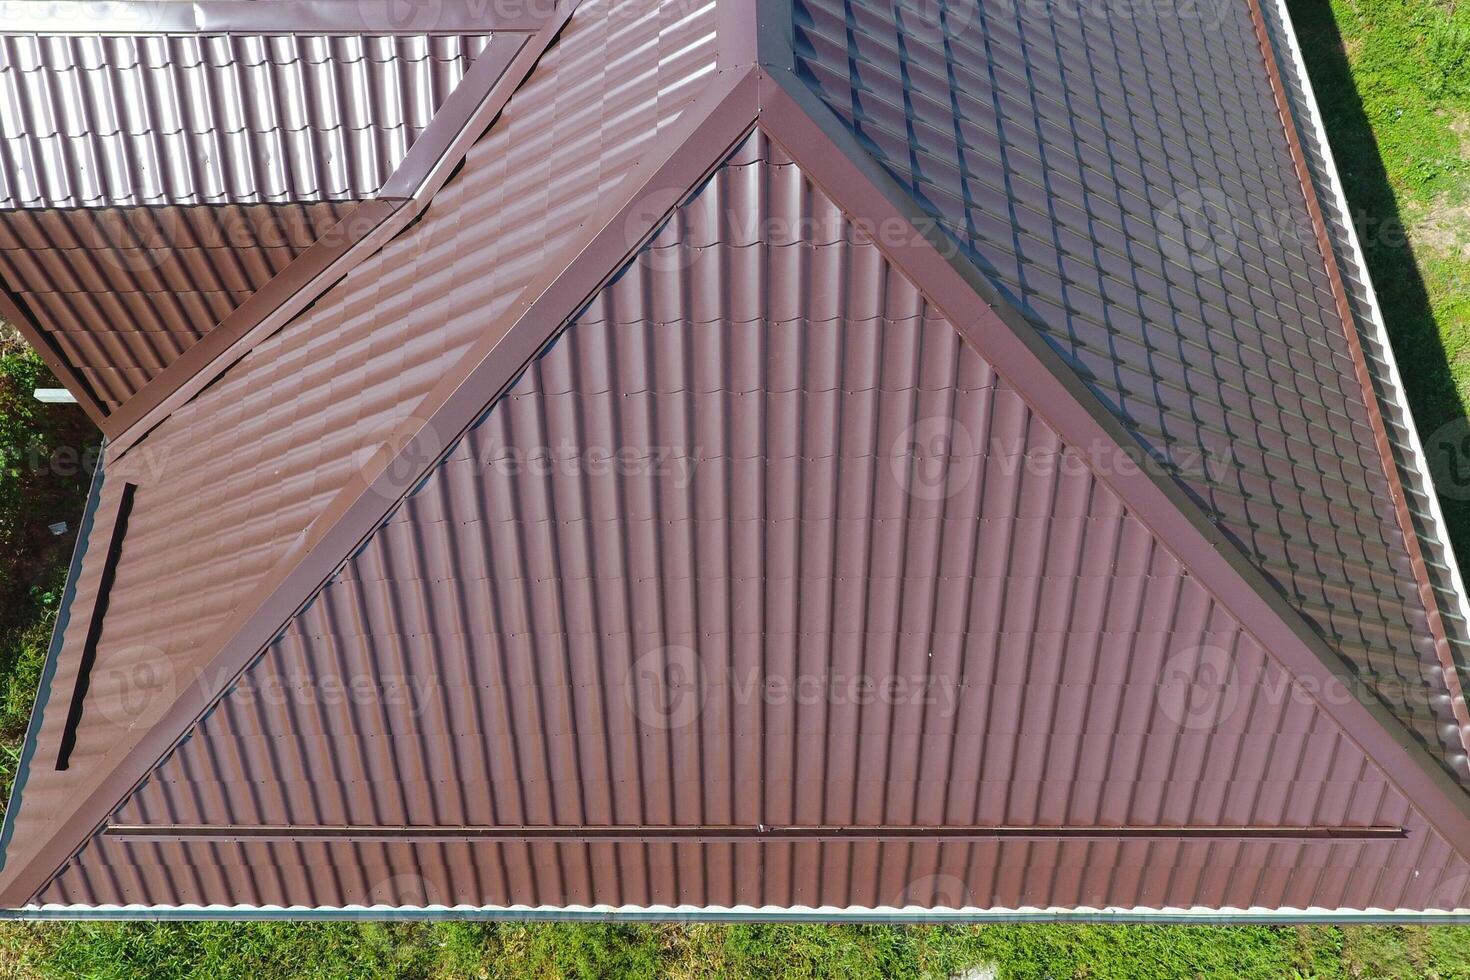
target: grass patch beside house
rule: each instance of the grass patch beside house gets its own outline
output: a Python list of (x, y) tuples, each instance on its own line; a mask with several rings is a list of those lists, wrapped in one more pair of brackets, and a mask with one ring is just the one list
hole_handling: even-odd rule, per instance
[[(0, 924), (0, 977), (184, 978), (381, 977), (591, 978), (948, 977), (987, 964), (1007, 978), (1470, 978), (1470, 928), (1195, 927), (1031, 925), (962, 927), (834, 927), (778, 925), (272, 924)], [(1381, 0), (1292, 0), (1291, 7), (1419, 425), (1431, 453), (1437, 427), (1465, 416), (1470, 384), (1470, 3)], [(0, 612), (0, 776), (8, 786), (54, 618), (71, 535), (50, 540), (45, 523), (80, 518), (86, 479), (59, 483), (55, 466), (15, 472), (7, 459), (0, 481), (0, 563)], [(28, 396), (45, 370), (11, 340), (0, 345), (0, 447), (23, 446), (33, 459), (88, 441), (87, 428), (55, 406), (40, 408)], [(1444, 502), (1460, 554), (1470, 557), (1470, 502)]]

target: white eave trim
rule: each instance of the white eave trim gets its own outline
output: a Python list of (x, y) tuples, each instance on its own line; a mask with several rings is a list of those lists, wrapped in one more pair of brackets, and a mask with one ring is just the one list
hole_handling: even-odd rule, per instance
[(756, 921), (917, 924), (1027, 922), (1244, 924), (1375, 923), (1470, 924), (1470, 909), (1429, 912), (1399, 909), (1358, 909), (1178, 908), (1062, 907), (979, 908), (747, 906), (608, 906), (474, 906), (468, 905), (374, 906), (120, 905), (91, 906), (47, 904), (0, 913), (3, 917), (23, 919), (230, 920), (501, 920), (524, 921), (661, 921), (738, 922)]

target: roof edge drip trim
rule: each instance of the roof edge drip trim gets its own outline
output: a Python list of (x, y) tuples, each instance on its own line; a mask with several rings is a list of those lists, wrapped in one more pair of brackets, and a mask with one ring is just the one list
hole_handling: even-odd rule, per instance
[(405, 3), (400, 0), (274, 0), (266, 4), (249, 0), (105, 0), (36, 0), (22, 4), (8, 4), (0, 34), (92, 35), (161, 34), (307, 34), (448, 35), (497, 31), (537, 32), (554, 13), (555, 0), (436, 0), (432, 3)]
[(35, 905), (0, 912), (0, 919), (47, 920), (419, 920), (773, 922), (920, 923), (971, 923), (1078, 922), (1214, 924), (1470, 924), (1470, 909), (1431, 912), (1403, 909), (1359, 909), (1178, 908), (1022, 907), (1018, 908), (820, 907), (651, 905), (647, 906), (471, 906), (467, 905), (310, 907), (304, 906), (121, 906)]

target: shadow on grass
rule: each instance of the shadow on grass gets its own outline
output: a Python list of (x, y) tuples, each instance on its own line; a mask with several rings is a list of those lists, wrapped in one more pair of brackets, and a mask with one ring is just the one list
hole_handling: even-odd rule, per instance
[[(1326, 0), (1288, 0), (1288, 5), (1365, 256), (1417, 428), (1424, 439), (1426, 455), (1433, 457), (1436, 451), (1464, 452), (1458, 438), (1453, 446), (1436, 446), (1433, 436), (1445, 426), (1463, 419), (1467, 413), (1458, 393), (1436, 318), (1374, 135), (1358, 92), (1331, 6)], [(1439, 497), (1454, 550), (1463, 566), (1470, 557), (1470, 501)], [(1435, 469), (1442, 461), (1430, 458), (1429, 465)]]

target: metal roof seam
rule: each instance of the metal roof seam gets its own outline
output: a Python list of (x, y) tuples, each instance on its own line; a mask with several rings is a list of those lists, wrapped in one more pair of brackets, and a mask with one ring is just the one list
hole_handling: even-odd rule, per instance
[[(1289, 636), (1315, 659), (1318, 670), (1347, 671), (1349, 665), (1321, 639), (1313, 626), (1265, 581), (1239, 548), (1222, 540), (1217, 525), (1207, 532), (1198, 525), (1209, 518), (1155, 467), (1140, 466), (1137, 474), (1113, 474), (1108, 480), (1122, 498), (1166, 543), (1174, 539), (1176, 531), (1160, 528), (1160, 517), (1173, 516), (1184, 522), (1173, 526), (1181, 533), (1187, 524), (1209, 544), (1209, 556), (1221, 558), (1243, 594), (1271, 609), (1283, 631), (1260, 631), (1268, 624), (1240, 613), (1238, 600), (1214, 591), (1225, 580), (1213, 574), (1200, 578), (1226, 608), (1234, 610), (1265, 648), (1276, 652), (1269, 636)], [(891, 209), (895, 201), (880, 188), (893, 182), (851, 139), (846, 130), (823, 124), (828, 117), (836, 124), (838, 118), (792, 77), (763, 72), (762, 127), (809, 171), (839, 205), (857, 215), (850, 202), (859, 189), (851, 178), (830, 179), (830, 159), (839, 159), (862, 174), (865, 201), (884, 200)], [(942, 291), (932, 288), (932, 277), (915, 269), (905, 256), (917, 250), (932, 251), (930, 266), (942, 263), (984, 299), (988, 309), (955, 321), (957, 326), (988, 336), (999, 324), (1036, 359), (1037, 375), (1070, 388), (1071, 405), (1047, 403), (1047, 411), (1079, 409), (1108, 435), (1109, 442), (1120, 454), (1129, 439), (1114, 415), (1089, 391), (1069, 383), (1072, 373), (1055, 352), (1030, 330), (1024, 319), (991, 287), (989, 280), (952, 247), (931, 241), (932, 226), (920, 219), (913, 240), (904, 243), (902, 255), (895, 251), (892, 260), (943, 307)], [(1427, 815), (1463, 855), (1470, 856), (1470, 798), (1450, 775), (1384, 708), (1358, 703), (1332, 706), (1356, 714), (1357, 707), (1372, 715), (1376, 731), (1364, 732), (1359, 724), (1345, 725), (1348, 735), (1375, 759), (1391, 744), (1414, 760), (1413, 771), (1406, 773), (1402, 765), (1383, 763), (1391, 778), (1430, 787), (1438, 802), (1401, 786), (1411, 800), (1428, 805)], [(1173, 502), (1172, 516), (1136, 504), (1134, 489), (1143, 487), (1142, 480)], [(791, 140), (811, 142), (817, 132), (834, 156), (799, 151)], [(815, 132), (797, 136), (790, 124), (795, 118), (811, 125)], [(1193, 569), (1207, 556), (1202, 553), (1185, 564)], [(994, 351), (977, 344), (988, 359), (997, 360)], [(1052, 417), (1047, 419), (1063, 433), (1069, 430)]]

